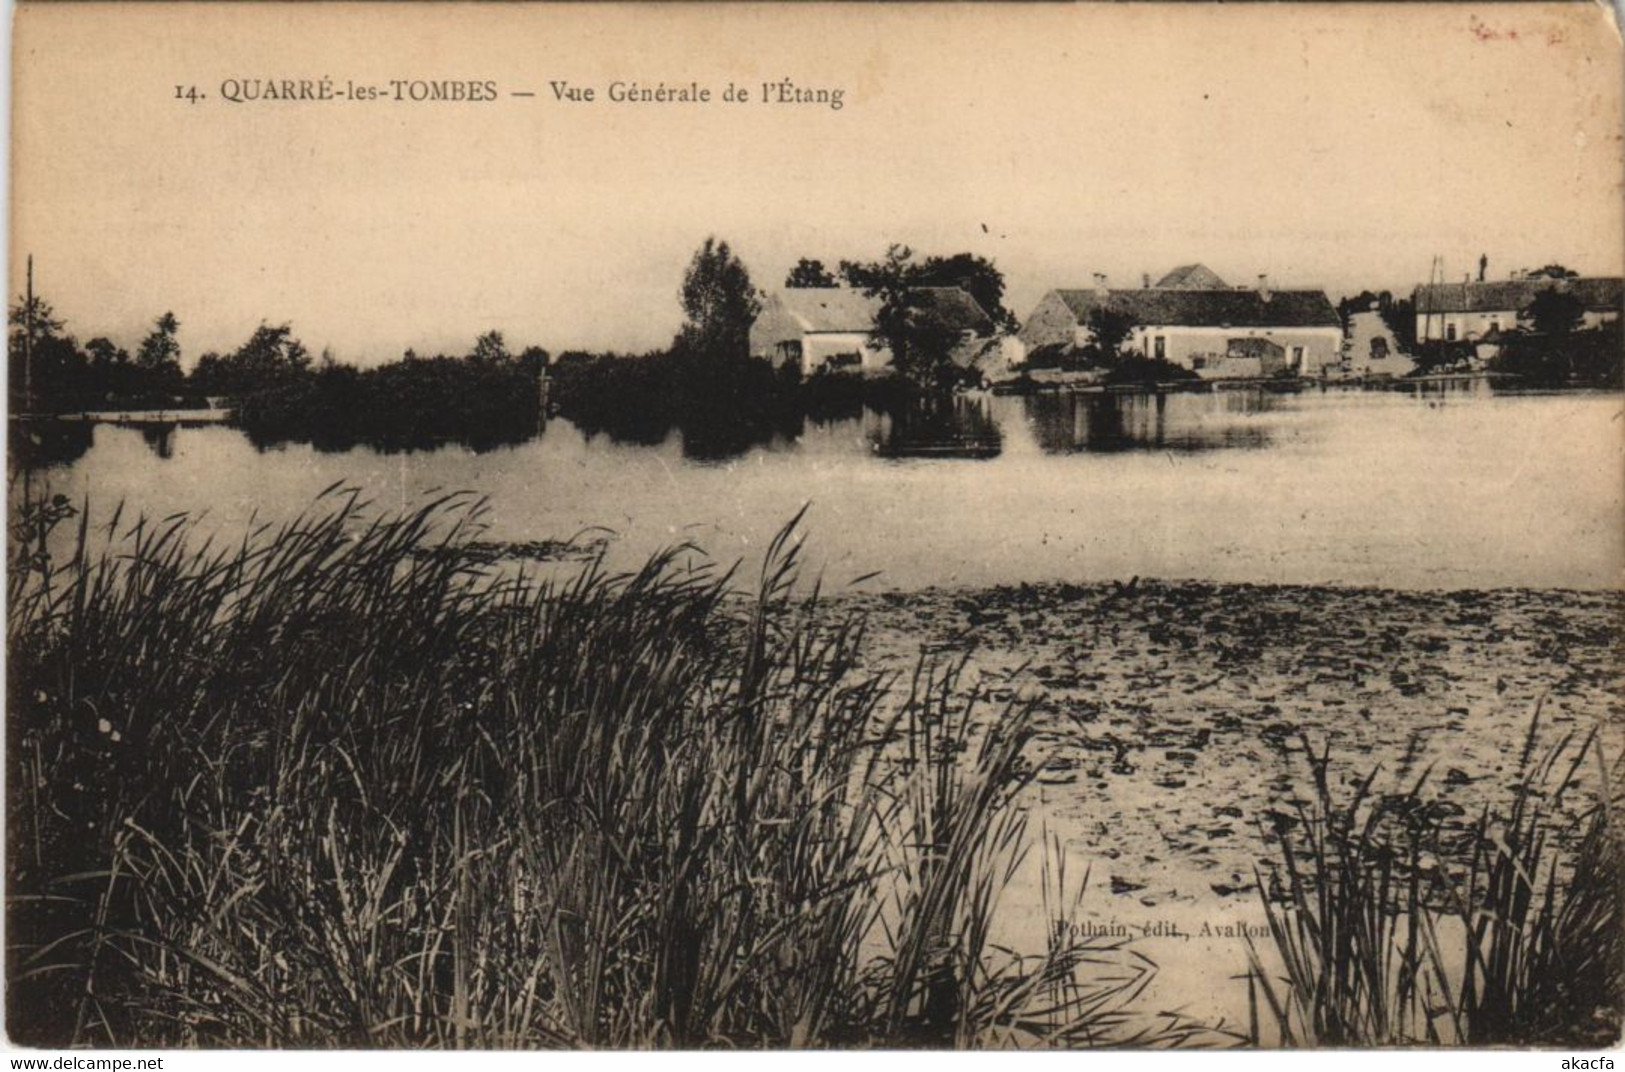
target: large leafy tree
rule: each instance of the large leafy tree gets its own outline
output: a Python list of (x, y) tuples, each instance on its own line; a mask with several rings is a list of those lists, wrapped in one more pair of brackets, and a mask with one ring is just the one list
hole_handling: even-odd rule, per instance
[(51, 304), (36, 294), (31, 302), (21, 298), (9, 309), (9, 389), (14, 410), (30, 409), (54, 411), (72, 407), (87, 386), (88, 360), (74, 337), (65, 333), (65, 322), (55, 314)]
[(1101, 305), (1091, 309), (1088, 321), (1091, 339), (1085, 347), (1085, 357), (1093, 364), (1109, 366), (1122, 359), (1124, 347), (1138, 323), (1133, 313), (1107, 305)]
[(841, 261), (841, 274), (850, 286), (871, 293), (893, 281), (898, 268), (894, 254), (901, 250), (903, 281), (908, 288), (939, 287), (957, 287), (968, 292), (1000, 327), (1013, 331), (1019, 326), (1015, 315), (1003, 305), (1004, 277), (993, 262), (971, 253), (959, 253), (947, 257), (931, 256), (915, 261), (913, 251), (904, 246), (892, 245), (885, 260), (877, 262)]
[(940, 392), (952, 386), (958, 371), (949, 356), (960, 338), (960, 332), (940, 318), (922, 315), (912, 298), (918, 287), (943, 284), (922, 281), (922, 262), (915, 262), (913, 250), (903, 244), (892, 244), (882, 260), (866, 263), (843, 261), (840, 269), (850, 285), (879, 300), (871, 333), (876, 341), (891, 351), (893, 367), (921, 389)]
[(184, 379), (180, 363), (181, 351), (177, 337), (180, 324), (172, 312), (166, 312), (154, 321), (154, 328), (140, 343), (135, 358), (135, 363), (152, 388), (171, 389), (179, 386)]
[(97, 336), (85, 344), (85, 349), (91, 360), (93, 368), (99, 372), (117, 367), (126, 366), (131, 362), (129, 353), (104, 336)]
[(20, 297), (9, 311), (10, 336), (11, 346), (15, 349), (21, 348), (25, 337), (29, 337), (33, 345), (37, 346), (46, 339), (57, 336), (64, 329), (64, 321), (55, 315), (53, 307), (41, 296), (36, 294), (30, 299)]
[(948, 257), (927, 257), (917, 268), (914, 285), (922, 287), (929, 286), (959, 287), (969, 293), (1001, 328), (1013, 332), (1020, 327), (1016, 317), (1003, 303), (1005, 284), (1003, 275), (992, 261), (963, 251)]
[(1519, 319), (1525, 321), (1537, 332), (1544, 335), (1566, 335), (1577, 329), (1583, 321), (1585, 313), (1584, 303), (1572, 293), (1554, 289), (1547, 289), (1539, 292), (1519, 315)]
[(137, 351), (136, 362), (142, 368), (149, 371), (155, 371), (172, 365), (178, 369), (179, 365), (180, 348), (177, 338), (179, 323), (172, 312), (166, 312), (156, 319), (153, 330), (143, 339)]
[(707, 238), (691, 260), (679, 294), (686, 319), (677, 340), (679, 348), (689, 353), (723, 357), (744, 356), (748, 351), (749, 330), (761, 307), (748, 271), (726, 242), (712, 236)]
[(471, 357), (476, 361), (494, 364), (504, 363), (512, 358), (501, 332), (497, 330), (491, 330), (477, 337)]
[(241, 396), (288, 383), (309, 369), (312, 361), (309, 351), (292, 333), (290, 324), (271, 325), (262, 323), (242, 346), (229, 354), (219, 357), (208, 355), (201, 359), (193, 375), (193, 385), (208, 393)]
[(840, 286), (840, 281), (835, 274), (829, 271), (820, 260), (805, 258), (801, 258), (787, 276), (784, 287), (794, 289), (807, 289), (834, 288)]

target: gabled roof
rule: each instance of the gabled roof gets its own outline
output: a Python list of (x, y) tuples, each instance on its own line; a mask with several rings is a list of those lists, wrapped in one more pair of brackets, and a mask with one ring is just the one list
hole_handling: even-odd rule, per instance
[(922, 287), (910, 291), (909, 303), (921, 325), (955, 331), (970, 330), (979, 335), (991, 334), (994, 328), (992, 318), (969, 293), (958, 287)]
[(871, 330), (878, 301), (865, 295), (862, 291), (838, 287), (834, 288), (785, 288), (771, 293), (769, 300), (777, 303), (783, 311), (797, 323), (803, 332), (867, 332)]
[(1183, 290), (1160, 288), (1100, 291), (1093, 289), (1060, 290), (1056, 292), (1081, 324), (1085, 326), (1092, 311), (1102, 305), (1131, 315), (1140, 325), (1159, 326), (1283, 328), (1290, 327), (1341, 327), (1341, 321), (1323, 290), (1272, 290), (1267, 298), (1255, 289), (1203, 290)]
[(1218, 276), (1204, 265), (1198, 263), (1176, 267), (1155, 284), (1157, 288), (1180, 289), (1228, 289), (1228, 285)]
[[(873, 330), (875, 314), (880, 307), (880, 300), (854, 288), (786, 288), (773, 292), (769, 297), (807, 333), (865, 333)], [(990, 334), (994, 327), (991, 317), (969, 293), (957, 287), (924, 287), (910, 291), (910, 305), (927, 325), (955, 331), (971, 330), (979, 334)]]
[(1554, 289), (1575, 294), (1589, 311), (1620, 311), (1625, 302), (1625, 281), (1617, 277), (1603, 277), (1560, 280), (1544, 277), (1518, 280), (1418, 285), (1413, 294), (1416, 313), (1479, 312), (1519, 312), (1526, 308), (1540, 291)]

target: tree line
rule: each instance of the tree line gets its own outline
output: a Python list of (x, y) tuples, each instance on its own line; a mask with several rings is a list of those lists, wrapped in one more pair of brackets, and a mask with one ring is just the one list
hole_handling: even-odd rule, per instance
[(498, 330), (481, 335), (467, 354), (420, 356), (409, 349), (400, 359), (366, 369), (338, 362), (329, 351), (315, 358), (288, 323), (261, 323), (236, 350), (201, 354), (189, 374), (182, 369), (178, 319), (171, 311), (158, 316), (133, 355), (101, 335), (81, 345), (45, 298), (20, 299), (10, 310), (9, 377), (10, 411), (49, 414), (104, 410), (189, 410), (221, 404), (233, 410), (234, 421), (261, 445), (300, 440), (339, 450), (363, 442), (389, 449), (420, 447), (455, 439), (480, 448), (534, 436), (542, 418), (540, 386), (550, 355), (536, 346), (513, 352)]

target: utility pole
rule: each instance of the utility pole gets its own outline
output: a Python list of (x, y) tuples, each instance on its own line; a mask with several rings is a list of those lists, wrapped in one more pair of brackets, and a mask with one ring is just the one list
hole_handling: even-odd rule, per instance
[(24, 406), (26, 411), (32, 412), (34, 405), (34, 399), (32, 383), (33, 367), (34, 305), (32, 255), (28, 254), (26, 265), (25, 329), (23, 342), (24, 356)]
[[(1442, 286), (1445, 280), (1444, 260), (1442, 255), (1436, 254), (1430, 269), (1429, 284)], [(1437, 312), (1438, 318), (1438, 339), (1443, 340), (1445, 332), (1444, 323), (1445, 319), (1443, 310)], [(1424, 341), (1433, 337), (1432, 328), (1433, 316), (1431, 312), (1425, 323)], [(1440, 296), (1435, 292), (1433, 303), (1436, 307), (1440, 300)]]

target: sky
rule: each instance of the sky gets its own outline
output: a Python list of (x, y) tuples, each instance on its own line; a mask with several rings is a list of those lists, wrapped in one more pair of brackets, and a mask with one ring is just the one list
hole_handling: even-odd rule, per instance
[[(676, 293), (691, 253), (711, 233), (730, 242), (760, 286), (776, 286), (797, 257), (875, 259), (896, 241), (926, 254), (970, 251), (996, 261), (1018, 317), (1055, 286), (1087, 286), (1096, 271), (1125, 287), (1184, 263), (1204, 262), (1230, 282), (1325, 288), (1333, 299), (1367, 288), (1409, 292), (1440, 255), (1454, 281), (1488, 257), (1490, 278), (1556, 261), (1589, 275), (1625, 272), (1625, 155), (1621, 141), (1621, 42), (1594, 4), (887, 6), (289, 5), (104, 5), (21, 6), (14, 27), (11, 294), (22, 291), (22, 256), (34, 255), (37, 288), (81, 340), (103, 333), (132, 348), (159, 312), (176, 313), (185, 360), (240, 344), (261, 321), (290, 322), (309, 348), (367, 365), (406, 350), (464, 352), (478, 333), (495, 327), (516, 347), (642, 349), (667, 343), (682, 319)], [(496, 101), (223, 101), (223, 82), (320, 78), (388, 87), (390, 79), (493, 82)], [(613, 81), (750, 87), (746, 103), (632, 104), (604, 99)], [(759, 103), (760, 82), (789, 78), (800, 88), (842, 88), (843, 105)], [(551, 82), (595, 88), (593, 103), (557, 101)], [(176, 87), (196, 86), (203, 100), (175, 99)]]

